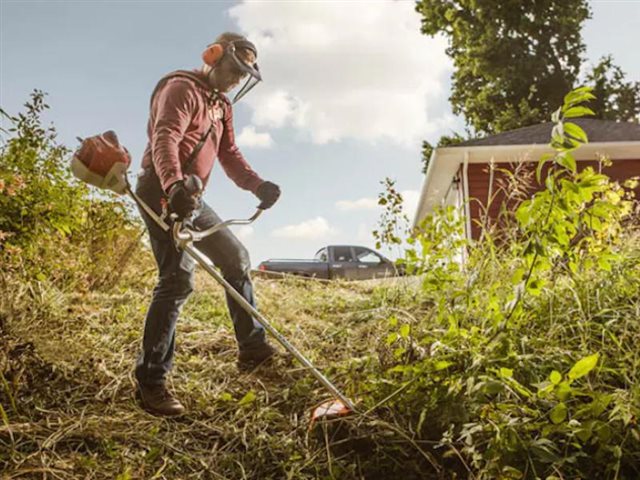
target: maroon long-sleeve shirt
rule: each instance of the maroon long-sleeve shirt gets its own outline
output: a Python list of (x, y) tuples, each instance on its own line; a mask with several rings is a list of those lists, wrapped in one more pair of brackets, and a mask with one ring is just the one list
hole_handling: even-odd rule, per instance
[[(142, 167), (148, 167), (153, 165), (165, 192), (176, 182), (183, 179), (185, 174), (197, 174), (206, 186), (217, 155), (226, 175), (230, 178), (241, 188), (255, 193), (262, 180), (246, 161), (235, 143), (232, 108), (230, 102), (218, 99), (212, 109), (212, 115), (208, 112), (207, 101), (209, 93), (205, 88), (189, 78), (181, 77), (173, 77), (160, 86), (152, 101), (147, 130), (149, 140), (143, 156)], [(211, 124), (212, 118), (214, 123), (212, 131), (187, 171), (183, 172), (183, 166), (191, 153)], [(198, 70), (192, 71), (206, 82), (206, 77)]]

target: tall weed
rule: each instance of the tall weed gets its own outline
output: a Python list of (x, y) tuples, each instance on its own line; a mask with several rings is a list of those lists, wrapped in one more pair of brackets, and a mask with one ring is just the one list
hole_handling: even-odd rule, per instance
[[(412, 315), (390, 317), (377, 371), (372, 369), (365, 383), (374, 394), (369, 400), (373, 408), (412, 436), (413, 442), (431, 445), (441, 464), (470, 478), (486, 479), (503, 478), (638, 478), (640, 474), (640, 432), (637, 423), (640, 412), (640, 359), (636, 353), (640, 334), (640, 238), (634, 219), (633, 193), (592, 168), (579, 169), (573, 152), (588, 140), (584, 131), (569, 119), (591, 112), (583, 103), (593, 98), (588, 88), (580, 88), (566, 95), (564, 105), (555, 112), (551, 144), (555, 153), (540, 160), (536, 174), (544, 188), (519, 204), (513, 213), (503, 210), (512, 220), (498, 222), (499, 227), (487, 229), (477, 243), (466, 240), (460, 215), (452, 206), (429, 215), (414, 232), (402, 262), (421, 279), (417, 300), (408, 300), (405, 307)], [(412, 469), (395, 467), (391, 458), (400, 452), (386, 448), (388, 475)], [(421, 467), (416, 464), (413, 474), (418, 478)]]

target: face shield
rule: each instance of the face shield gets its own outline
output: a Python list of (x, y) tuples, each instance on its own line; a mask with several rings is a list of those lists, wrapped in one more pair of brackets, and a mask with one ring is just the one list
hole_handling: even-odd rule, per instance
[(229, 57), (238, 71), (247, 76), (245, 83), (235, 95), (233, 101), (234, 104), (248, 93), (253, 87), (259, 83), (262, 79), (257, 62), (250, 64), (242, 60), (237, 54), (238, 50), (246, 49), (252, 52), (257, 59), (257, 51), (253, 43), (245, 40), (238, 40), (229, 43), (226, 48), (225, 55)]

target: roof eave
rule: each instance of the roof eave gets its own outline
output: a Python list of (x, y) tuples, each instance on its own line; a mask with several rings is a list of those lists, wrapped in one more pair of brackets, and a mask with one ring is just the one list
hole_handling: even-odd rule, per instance
[[(514, 145), (463, 146), (453, 147), (438, 147), (433, 150), (422, 186), (420, 197), (414, 218), (413, 224), (414, 228), (431, 208), (441, 200), (438, 193), (445, 192), (467, 153), (469, 163), (487, 163), (492, 161), (499, 163), (510, 163), (522, 161), (532, 162), (538, 160), (540, 155), (555, 151), (547, 144), (521, 144)], [(604, 154), (613, 160), (634, 159), (640, 159), (640, 141), (626, 141), (624, 142), (596, 142), (585, 144), (573, 153), (577, 160), (593, 160)], [(438, 167), (447, 169), (444, 175), (439, 175), (437, 171)], [(439, 188), (437, 192), (432, 191)]]

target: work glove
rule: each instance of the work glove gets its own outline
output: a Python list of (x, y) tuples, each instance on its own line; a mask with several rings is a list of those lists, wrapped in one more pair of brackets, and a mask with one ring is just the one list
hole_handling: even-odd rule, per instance
[(195, 192), (186, 185), (184, 181), (180, 180), (172, 185), (169, 191), (169, 197), (168, 201), (171, 212), (177, 214), (177, 220), (181, 221), (190, 216), (200, 205), (199, 192)]
[(256, 192), (256, 196), (261, 200), (261, 204), (257, 207), (260, 209), (265, 210), (273, 206), (280, 196), (281, 192), (279, 186), (269, 181), (265, 181), (259, 185)]

